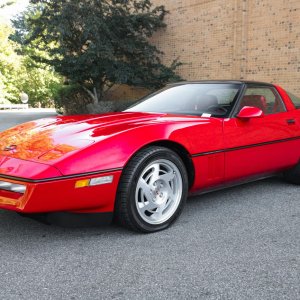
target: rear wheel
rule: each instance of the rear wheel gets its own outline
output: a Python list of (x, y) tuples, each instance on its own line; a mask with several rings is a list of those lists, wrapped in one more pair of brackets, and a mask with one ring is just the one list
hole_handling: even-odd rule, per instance
[(284, 172), (283, 176), (285, 180), (291, 183), (299, 185), (300, 183), (300, 164), (299, 162), (296, 166), (289, 170), (285, 172)]
[(140, 151), (134, 156), (125, 168), (121, 177), (117, 195), (115, 211), (118, 222), (127, 227), (137, 231), (148, 232), (153, 232), (164, 229), (170, 225), (179, 215), (181, 212), (187, 197), (188, 187), (188, 176), (184, 164), (178, 155), (170, 149), (162, 147), (152, 146)]

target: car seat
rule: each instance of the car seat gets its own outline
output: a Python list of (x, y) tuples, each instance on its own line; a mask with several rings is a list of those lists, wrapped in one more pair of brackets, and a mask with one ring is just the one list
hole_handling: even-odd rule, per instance
[(267, 109), (267, 102), (265, 97), (261, 95), (247, 95), (245, 96), (244, 96), (241, 102), (240, 109), (244, 107), (245, 106), (251, 106), (256, 107), (260, 109), (265, 113), (266, 113)]

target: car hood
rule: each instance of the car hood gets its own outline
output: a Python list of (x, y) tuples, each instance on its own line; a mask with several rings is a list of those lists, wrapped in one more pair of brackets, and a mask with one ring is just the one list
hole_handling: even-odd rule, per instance
[(0, 133), (0, 155), (31, 161), (49, 162), (80, 150), (96, 142), (100, 141), (123, 131), (127, 131), (135, 127), (144, 126), (154, 122), (174, 122), (174, 119), (195, 120), (195, 117), (199, 121), (199, 117), (174, 116), (158, 113), (121, 112), (123, 113), (112, 113), (100, 115), (61, 116), (59, 116), (25, 123)]

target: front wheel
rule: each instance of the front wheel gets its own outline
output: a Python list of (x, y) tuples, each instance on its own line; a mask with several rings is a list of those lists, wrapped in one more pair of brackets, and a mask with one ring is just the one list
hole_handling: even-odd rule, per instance
[(134, 156), (125, 168), (121, 177), (118, 190), (115, 209), (117, 220), (123, 225), (136, 231), (149, 232), (153, 232), (164, 229), (170, 225), (179, 215), (181, 212), (187, 197), (188, 187), (188, 178), (185, 166), (179, 156), (174, 152), (167, 148), (155, 146), (151, 146), (140, 151)]

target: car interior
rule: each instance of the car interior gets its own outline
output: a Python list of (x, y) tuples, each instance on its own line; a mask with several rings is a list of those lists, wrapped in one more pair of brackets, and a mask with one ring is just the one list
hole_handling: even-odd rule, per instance
[(277, 96), (274, 101), (269, 101), (262, 95), (245, 95), (242, 100), (240, 105), (239, 110), (245, 106), (251, 106), (256, 107), (262, 110), (265, 115), (275, 113), (286, 111), (281, 101)]

